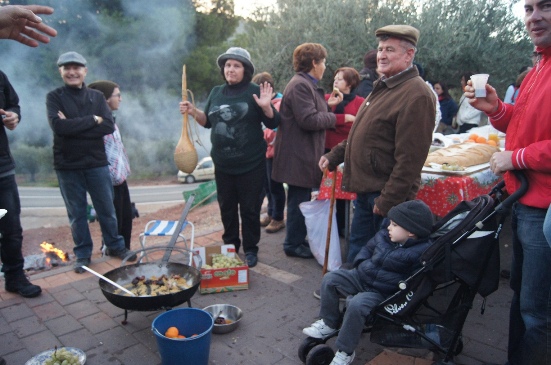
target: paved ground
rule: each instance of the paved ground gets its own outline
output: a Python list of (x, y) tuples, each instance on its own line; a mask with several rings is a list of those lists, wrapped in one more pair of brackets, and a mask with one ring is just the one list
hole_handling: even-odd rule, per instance
[[(98, 280), (90, 274), (74, 274), (69, 266), (31, 275), (32, 282), (42, 286), (44, 292), (39, 298), (25, 299), (4, 291), (0, 281), (0, 353), (10, 365), (22, 365), (35, 355), (56, 345), (77, 347), (85, 351), (87, 356), (86, 364), (160, 364), (155, 337), (151, 330), (151, 323), (160, 312), (130, 312), (126, 326), (121, 324), (124, 312), (107, 301), (98, 286)], [(319, 285), (321, 278), (321, 267), (314, 261), (286, 257), (282, 250), (284, 232), (269, 235), (263, 232), (261, 240), (258, 266), (250, 270), (250, 286), (248, 290), (207, 295), (195, 294), (191, 301), (193, 307), (201, 308), (216, 303), (229, 303), (240, 307), (245, 313), (239, 328), (234, 332), (223, 335), (212, 335), (209, 364), (301, 365), (296, 352), (304, 337), (300, 331), (316, 318), (320, 302), (311, 294)], [(506, 281), (502, 280), (498, 291), (487, 299), (485, 315), (480, 314), (482, 299), (477, 297), (464, 327), (464, 350), (456, 359), (457, 364), (478, 365), (484, 362), (502, 363), (506, 361), (508, 314), (511, 293)], [(354, 364), (386, 365), (431, 364), (432, 354), (424, 350), (386, 349), (370, 342), (368, 333), (361, 341)], [(102, 274), (120, 266), (120, 261), (94, 256), (92, 268)], [(501, 238), (502, 263), (508, 266), (510, 261), (509, 230), (507, 224)], [(221, 244), (221, 231), (216, 231), (196, 238), (196, 245)]]

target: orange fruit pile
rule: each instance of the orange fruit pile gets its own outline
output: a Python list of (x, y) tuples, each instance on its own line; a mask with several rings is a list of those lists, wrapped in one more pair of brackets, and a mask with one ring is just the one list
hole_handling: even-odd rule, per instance
[(498, 142), (493, 139), (487, 139), (474, 133), (471, 133), (468, 138), (468, 139), (464, 141), (467, 143), (475, 143), (486, 144), (494, 146), (497, 146)]
[(175, 327), (169, 327), (165, 333), (165, 336), (169, 338), (187, 338), (184, 336), (179, 334), (179, 330)]
[[(169, 338), (177, 338), (182, 339), (187, 337), (181, 334), (180, 335), (178, 328), (173, 326), (168, 328), (165, 333), (165, 336)], [(198, 335), (197, 334), (194, 334), (190, 337), (194, 337)]]

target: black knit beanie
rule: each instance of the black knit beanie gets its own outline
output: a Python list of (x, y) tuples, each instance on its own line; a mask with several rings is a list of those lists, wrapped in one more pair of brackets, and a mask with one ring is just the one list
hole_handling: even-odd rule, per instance
[(431, 232), (433, 224), (433, 216), (429, 207), (421, 200), (413, 200), (411, 201), (407, 201), (391, 208), (388, 213), (388, 218), (408, 231), (414, 234), (419, 238), (423, 238), (429, 236)]
[(88, 88), (95, 89), (102, 92), (104, 95), (105, 99), (109, 99), (112, 95), (115, 88), (119, 87), (117, 84), (111, 81), (104, 80), (100, 80), (92, 83), (88, 85)]

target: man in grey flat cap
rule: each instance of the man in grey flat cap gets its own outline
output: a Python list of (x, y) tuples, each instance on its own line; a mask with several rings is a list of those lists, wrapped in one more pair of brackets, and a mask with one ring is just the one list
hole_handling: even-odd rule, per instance
[(333, 170), (344, 161), (342, 190), (358, 193), (354, 217), (352, 223), (347, 262), (351, 263), (358, 252), (375, 234), (379, 229), (383, 219), (391, 208), (402, 202), (415, 199), (420, 183), (421, 171), (431, 144), (434, 125), (436, 100), (433, 93), (420, 76), (413, 63), (420, 32), (414, 27), (407, 25), (389, 25), (376, 30), (375, 34), (379, 41), (377, 52), (377, 71), (381, 76), (374, 84), (373, 90), (359, 110), (347, 140), (338, 145), (320, 159), (318, 167)]
[(75, 245), (74, 250), (76, 261), (74, 265), (75, 272), (80, 273), (84, 272), (83, 266), (90, 266), (93, 246), (87, 219), (87, 192), (89, 193), (96, 211), (102, 232), (102, 239), (107, 248), (107, 254), (121, 258), (129, 257), (128, 261), (136, 261), (136, 255), (125, 247), (124, 238), (118, 234), (117, 222), (113, 200), (113, 188), (109, 171), (103, 137), (113, 133), (115, 129), (112, 115), (103, 94), (99, 91), (87, 88), (84, 82), (87, 72), (85, 57), (76, 52), (67, 52), (60, 56), (57, 63), (60, 73), (65, 85), (48, 93), (46, 102), (48, 119), (54, 134), (54, 164), (62, 196), (65, 203)]

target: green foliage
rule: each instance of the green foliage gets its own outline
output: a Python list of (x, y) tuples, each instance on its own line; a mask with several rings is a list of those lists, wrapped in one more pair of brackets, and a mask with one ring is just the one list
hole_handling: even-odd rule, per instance
[[(233, 0), (162, 0), (162, 6), (152, 0), (43, 0), (41, 4), (54, 6), (55, 14), (43, 17), (44, 22), (56, 28), (59, 34), (49, 44), (33, 49), (11, 42), (5, 42), (2, 70), (7, 72), (21, 99), (23, 122), (14, 133), (10, 133), (10, 143), (16, 159), (18, 173), (28, 174), (34, 180), (37, 174), (52, 176), (51, 132), (45, 117), (44, 103), (46, 92), (62, 85), (55, 63), (61, 53), (73, 50), (83, 54), (88, 61), (87, 83), (99, 79), (111, 79), (120, 84), (123, 91), (123, 100), (118, 121), (133, 172), (132, 178), (146, 178), (177, 173), (172, 157), (182, 121), (176, 106), (181, 97), (181, 65), (186, 64), (188, 89), (192, 90), (198, 104), (205, 100), (211, 88), (224, 82), (215, 59), (230, 46), (243, 46), (250, 52), (257, 71), (269, 71), (273, 75), (277, 91), (282, 91), (294, 72), (292, 65), (292, 51), (303, 42), (322, 43), (328, 49), (327, 68), (322, 84), (328, 91), (331, 87), (334, 72), (338, 67), (351, 66), (361, 70), (364, 53), (378, 46), (374, 33), (377, 28), (390, 24), (411, 24), (422, 31), (415, 60), (423, 66), (428, 80), (445, 82), (452, 86), (459, 86), (459, 75), (466, 70), (489, 73), (491, 83), (503, 97), (507, 85), (514, 81), (521, 66), (529, 65), (532, 46), (521, 21), (512, 15), (510, 0), (467, 0), (460, 2), (449, 0), (412, 1), (406, 0), (277, 0), (277, 8), (259, 9), (247, 23), (234, 15)], [(28, 0), (11, 0), (11, 4), (35, 3)], [(457, 87), (450, 92), (455, 96), (460, 94)]]
[(53, 165), (53, 156), (51, 148), (45, 147), (34, 147), (23, 144), (19, 144), (16, 148), (12, 148), (12, 153), (16, 162), (16, 172), (19, 173), (28, 174), (31, 182), (36, 182), (36, 175), (40, 173), (48, 173), (52, 171)]
[(196, 13), (196, 22), (194, 30), (195, 40), (196, 46), (191, 53), (184, 58), (183, 63), (186, 64), (186, 69), (188, 77), (188, 89), (192, 90), (197, 101), (206, 99), (211, 89), (216, 85), (223, 83), (223, 79), (216, 61), (217, 57), (228, 49), (226, 41), (230, 35), (234, 33), (239, 23), (239, 19), (234, 16), (233, 7), (233, 0), (215, 0), (213, 1), (199, 3), (195, 2), (196, 7), (201, 6), (202, 11)]
[(147, 178), (152, 178), (162, 176), (169, 174), (175, 176), (178, 170), (174, 162), (173, 156), (177, 141), (173, 143), (159, 140), (153, 141), (140, 141), (133, 139), (126, 138), (124, 141), (131, 167), (131, 175), (132, 179)]
[(188, 89), (192, 90), (195, 100), (198, 102), (206, 99), (211, 89), (216, 85), (222, 84), (224, 82), (219, 68), (216, 63), (216, 60), (219, 55), (226, 51), (227, 47), (223, 45), (212, 46), (206, 45), (196, 47), (185, 62), (186, 64), (186, 69), (188, 77), (187, 82)]
[(445, 83), (459, 87), (460, 74), (466, 71), (490, 73), (490, 82), (503, 97), (508, 85), (514, 81), (520, 68), (531, 64), (530, 56), (533, 46), (527, 37), (523, 23), (512, 14), (510, 5), (506, 5), (502, 0), (489, 0), (485, 1), (467, 0), (460, 3), (449, 0), (442, 0), (435, 2), (426, 2), (419, 19), (419, 29), (421, 29), (421, 37), (418, 60), (425, 68), (427, 78), (431, 80), (441, 80)]
[(246, 35), (248, 39), (249, 48), (258, 71), (267, 71), (273, 74), (277, 89), (282, 90), (294, 73), (292, 66), (292, 54), (295, 47), (305, 42), (314, 42), (323, 44), (328, 49), (327, 68), (322, 84), (326, 89), (330, 88), (334, 71), (340, 66), (350, 66), (361, 70), (363, 57), (366, 51), (377, 48), (377, 41), (374, 35), (376, 29), (387, 24), (410, 24), (420, 29), (421, 34), (416, 59), (427, 72), (426, 78), (430, 80), (440, 80), (452, 85), (458, 85), (460, 73), (470, 69), (491, 74), (490, 81), (503, 95), (507, 85), (513, 81), (519, 68), (530, 63), (529, 57), (532, 46), (526, 35), (523, 24), (511, 13), (511, 2), (502, 0), (469, 0), (461, 2), (449, 0), (438, 0), (424, 1), (421, 10), (414, 6), (419, 3), (402, 0), (344, 0), (338, 1), (316, 0), (307, 1), (278, 0), (279, 11), (274, 11), (248, 24)]

